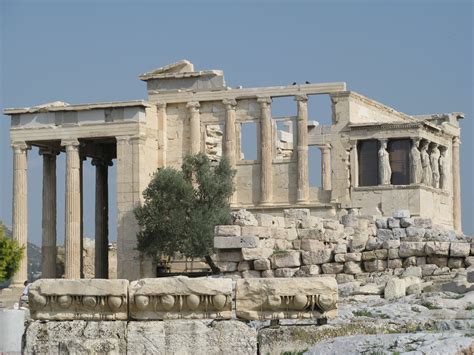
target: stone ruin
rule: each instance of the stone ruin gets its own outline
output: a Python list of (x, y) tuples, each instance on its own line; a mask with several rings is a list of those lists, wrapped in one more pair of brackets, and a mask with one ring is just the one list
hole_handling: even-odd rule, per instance
[[(139, 229), (132, 211), (142, 200), (142, 194), (156, 169), (167, 166), (179, 168), (185, 155), (204, 152), (215, 162), (225, 155), (236, 172), (235, 182), (236, 190), (230, 203), (234, 211), (244, 208), (252, 212), (272, 214), (278, 220), (288, 208), (305, 208), (316, 218), (326, 219), (356, 209), (360, 215), (387, 218), (400, 209), (410, 210), (416, 218), (431, 219), (433, 223), (461, 232), (460, 151), (460, 120), (465, 116), (459, 112), (423, 115), (408, 115), (347, 89), (346, 83), (325, 83), (251, 88), (227, 87), (221, 70), (196, 70), (191, 62), (184, 60), (139, 75), (147, 86), (148, 100), (79, 104), (56, 102), (30, 107), (4, 109), (11, 118), (10, 136), (13, 150), (13, 238), (23, 245), (28, 241), (27, 156), (30, 147), (37, 147), (43, 158), (42, 258), (43, 277), (56, 278), (56, 159), (59, 154), (66, 155), (65, 202), (65, 278), (78, 280), (85, 272), (81, 270), (83, 227), (82, 198), (83, 194), (82, 167), (88, 160), (96, 167), (95, 277), (108, 279), (108, 168), (114, 163), (117, 168), (117, 277), (132, 280), (156, 275), (153, 263), (136, 251), (136, 236)], [(322, 264), (328, 273), (353, 275), (341, 268), (351, 271), (351, 263), (363, 263), (369, 270), (399, 263), (400, 258), (384, 259), (364, 260), (332, 260), (333, 256), (321, 264), (312, 249), (272, 257), (277, 270), (288, 269), (277, 273), (290, 274), (296, 266), (314, 273)], [(326, 94), (330, 99), (331, 117), (311, 117), (311, 97)], [(272, 102), (284, 97), (295, 98), (295, 116), (275, 117), (272, 113)], [(257, 147), (254, 159), (243, 154), (247, 139), (242, 132), (246, 124), (254, 125)], [(26, 278), (26, 255), (12, 283), (19, 286)], [(308, 155), (313, 148), (321, 152), (321, 166), (313, 166)], [(321, 186), (310, 186), (310, 171), (321, 175)], [(293, 240), (277, 237), (278, 248), (286, 249)], [(340, 235), (338, 223), (332, 230), (326, 221), (326, 235)], [(223, 243), (232, 241), (228, 238), (216, 242), (220, 250)], [(317, 245), (317, 238), (301, 238)], [(244, 246), (247, 262), (251, 248)], [(319, 124), (326, 118), (331, 120), (331, 125)], [(313, 248), (305, 241), (299, 248)], [(269, 253), (274, 245), (262, 247)], [(272, 254), (264, 254), (262, 259), (269, 259)], [(258, 267), (264, 270), (266, 261)], [(401, 229), (389, 233), (403, 233)]]
[[(243, 209), (233, 213), (233, 225), (219, 226), (215, 228), (214, 247), (216, 251), (216, 264), (224, 275), (228, 277), (251, 279), (269, 278), (334, 277), (340, 285), (357, 283), (363, 286), (378, 281), (371, 292), (384, 295), (391, 279), (403, 278), (405, 282), (403, 287), (399, 286), (397, 297), (410, 293), (428, 292), (439, 288), (463, 293), (474, 289), (474, 284), (463, 281), (453, 281), (458, 272), (474, 267), (474, 238), (435, 224), (430, 219), (411, 216), (409, 210), (400, 210), (395, 212), (392, 217), (377, 218), (373, 216), (358, 215), (355, 210), (343, 215), (339, 218), (325, 218), (312, 216), (309, 209), (288, 209), (280, 216), (261, 213), (253, 214)], [(385, 294), (389, 298), (393, 296)]]

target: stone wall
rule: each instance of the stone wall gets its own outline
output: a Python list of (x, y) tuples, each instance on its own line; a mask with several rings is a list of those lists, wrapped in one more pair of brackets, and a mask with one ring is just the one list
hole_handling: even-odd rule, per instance
[(374, 275), (401, 276), (408, 272), (428, 281), (445, 280), (461, 269), (474, 265), (474, 239), (433, 224), (430, 219), (411, 217), (409, 211), (403, 210), (395, 212), (392, 218), (379, 218), (357, 215), (354, 210), (337, 218), (324, 218), (312, 216), (308, 209), (284, 210), (284, 216), (274, 216), (266, 214), (255, 214), (242, 210), (233, 214), (234, 225), (216, 227), (214, 242), (217, 264), (226, 275), (239, 278), (303, 277), (312, 276), (334, 276), (339, 283), (370, 280)]

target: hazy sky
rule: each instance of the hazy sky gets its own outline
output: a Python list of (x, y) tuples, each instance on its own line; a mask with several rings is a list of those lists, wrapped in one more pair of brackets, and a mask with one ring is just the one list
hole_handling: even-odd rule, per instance
[[(234, 1), (18, 1), (0, 0), (1, 108), (30, 106), (58, 100), (75, 103), (138, 99), (146, 98), (146, 85), (137, 78), (139, 74), (184, 58), (191, 60), (197, 69), (223, 69), (228, 85), (246, 87), (284, 85), (292, 83), (346, 81), (348, 88), (409, 114), (437, 113), (460, 111), (467, 117), (462, 123), (462, 179), (463, 225), (465, 233), (474, 234), (474, 207), (473, 120), (473, 1)], [(12, 154), (9, 142), (9, 118), (3, 115), (0, 119), (0, 219), (11, 225)], [(42, 160), (34, 148), (29, 154), (29, 239), (39, 245), (41, 240), (41, 202)], [(88, 160), (85, 164), (85, 235), (94, 236), (94, 171)], [(58, 159), (58, 238), (62, 244), (64, 213), (64, 153)], [(311, 118), (328, 123), (328, 100), (312, 101)], [(276, 114), (295, 111), (294, 101), (276, 103)], [(111, 238), (115, 239), (115, 202), (111, 199)], [(110, 183), (110, 197), (115, 195), (115, 185)], [(115, 181), (115, 166), (110, 175), (111, 182)]]

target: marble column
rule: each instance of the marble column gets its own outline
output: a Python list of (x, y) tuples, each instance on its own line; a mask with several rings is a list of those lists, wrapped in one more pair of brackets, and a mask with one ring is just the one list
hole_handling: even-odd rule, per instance
[(350, 142), (351, 144), (350, 156), (351, 176), (351, 187), (358, 187), (359, 185), (359, 172), (358, 151), (358, 140), (354, 140)]
[(159, 149), (158, 156), (158, 167), (166, 167), (167, 153), (167, 120), (166, 107), (166, 103), (160, 102), (156, 104), (157, 109), (157, 113), (158, 127), (157, 126), (158, 134), (158, 145)]
[(80, 153), (79, 158), (79, 168), (80, 190), (80, 260), (80, 278), (84, 278), (84, 242), (84, 238), (83, 211), (83, 161), (86, 160), (86, 157), (83, 157)]
[(24, 142), (16, 142), (12, 144), (13, 152), (13, 193), (12, 216), (12, 228), (13, 240), (17, 242), (20, 246), (24, 247), (23, 256), (20, 262), (20, 266), (17, 272), (13, 275), (12, 286), (17, 287), (22, 287), (25, 280), (28, 280), (27, 265), (27, 252), (28, 230), (27, 186), (27, 151), (30, 147)]
[[(224, 156), (227, 158), (232, 169), (236, 169), (236, 130), (235, 126), (236, 118), (236, 108), (237, 102), (233, 99), (224, 99), (223, 102), (226, 112), (225, 129), (223, 149), (224, 151)], [(237, 197), (236, 192), (235, 190), (230, 200), (231, 203), (237, 203)]]
[(56, 278), (56, 266), (57, 250), (56, 241), (57, 243), (56, 226), (57, 215), (56, 206), (56, 157), (58, 152), (52, 149), (42, 148), (39, 152), (43, 157), (43, 178), (42, 201), (42, 246), (41, 250), (42, 262), (42, 278)]
[(81, 275), (81, 249), (81, 209), (80, 176), (80, 167), (79, 144), (78, 140), (73, 139), (71, 140), (62, 140), (61, 145), (66, 147), (66, 180), (65, 203), (65, 279), (79, 279)]
[(307, 203), (309, 200), (309, 189), (308, 166), (308, 130), (307, 126), (308, 120), (307, 95), (301, 95), (295, 97), (297, 104), (297, 203)]
[(191, 154), (198, 154), (201, 150), (201, 133), (200, 114), (199, 109), (200, 105), (199, 102), (188, 102), (186, 106), (188, 108), (190, 120), (190, 130), (191, 150)]
[(328, 191), (328, 190), (332, 190), (331, 173), (331, 151), (329, 146), (322, 146), (321, 148), (320, 146), (321, 154), (321, 181), (322, 189)]
[(111, 160), (96, 158), (92, 160), (92, 164), (96, 167), (96, 179), (95, 202), (95, 278), (99, 278), (108, 279), (108, 212), (108, 168), (111, 164)]
[(460, 232), (462, 231), (461, 214), (461, 189), (460, 166), (460, 144), (461, 142), (459, 137), (454, 137), (452, 144), (452, 168), (453, 190), (453, 225), (455, 230)]
[(261, 114), (260, 128), (261, 140), (260, 158), (261, 168), (261, 192), (260, 205), (271, 205), (272, 203), (273, 186), (272, 165), (272, 130), (271, 103), (272, 101), (270, 97), (261, 97), (256, 100), (260, 104)]

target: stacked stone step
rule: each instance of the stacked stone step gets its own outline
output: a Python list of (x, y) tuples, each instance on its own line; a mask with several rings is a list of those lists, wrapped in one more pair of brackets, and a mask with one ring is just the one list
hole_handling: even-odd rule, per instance
[(434, 280), (454, 277), (453, 270), (461, 270), (474, 264), (474, 243), (473, 239), (432, 224), (430, 219), (412, 217), (407, 210), (398, 211), (390, 218), (375, 218), (371, 216), (360, 216), (354, 210), (338, 218), (323, 218), (311, 215), (308, 209), (285, 210), (283, 216), (274, 216), (266, 214), (258, 214), (254, 216), (249, 212), (244, 210), (234, 213), (234, 226), (217, 226), (215, 230), (215, 244), (217, 264), (223, 273), (239, 278), (272, 277), (333, 276), (341, 283), (357, 280), (369, 279), (375, 274), (402, 275), (407, 268), (419, 267), (421, 277)]

